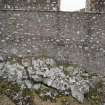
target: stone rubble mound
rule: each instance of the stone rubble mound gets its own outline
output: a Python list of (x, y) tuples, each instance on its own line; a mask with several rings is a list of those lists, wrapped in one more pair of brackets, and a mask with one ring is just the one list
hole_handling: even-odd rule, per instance
[[(8, 57), (7, 60), (3, 60), (5, 59), (1, 56), (0, 57), (0, 78), (6, 79), (9, 81), (18, 83), (22, 88), (26, 88), (33, 89), (37, 90), (40, 89), (42, 84), (50, 88), (57, 90), (58, 94), (61, 93), (62, 93), (65, 95), (71, 95), (75, 98), (80, 102), (83, 102), (84, 100), (84, 94), (88, 93), (89, 92), (89, 88), (95, 84), (96, 80), (96, 78), (92, 79), (89, 77), (92, 76), (80, 67), (73, 65), (59, 65), (54, 59), (47, 57), (49, 58), (43, 57), (36, 58), (34, 57), (30, 57), (24, 58), (26, 57), (21, 58), (15, 57)], [(51, 96), (51, 93), (50, 92), (46, 93), (50, 96)]]

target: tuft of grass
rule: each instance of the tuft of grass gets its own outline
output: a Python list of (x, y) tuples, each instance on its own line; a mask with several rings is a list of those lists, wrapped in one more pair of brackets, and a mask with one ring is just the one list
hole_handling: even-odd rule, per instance
[(102, 95), (99, 91), (100, 88), (102, 88), (102, 81), (101, 81), (97, 83), (95, 87), (96, 88), (90, 88), (89, 94), (88, 92), (86, 95), (86, 99), (89, 101), (90, 105), (100, 105), (101, 101), (101, 97)]
[(6, 81), (0, 81), (0, 92), (1, 94), (5, 94), (6, 93), (6, 89), (7, 91), (8, 89), (16, 92), (20, 91), (20, 86), (15, 83), (14, 84), (10, 82)]

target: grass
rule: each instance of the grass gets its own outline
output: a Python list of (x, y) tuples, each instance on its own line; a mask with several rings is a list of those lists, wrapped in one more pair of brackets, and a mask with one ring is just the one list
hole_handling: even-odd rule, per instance
[(16, 84), (14, 82), (14, 84), (10, 82), (6, 81), (0, 81), (0, 94), (6, 94), (6, 90), (10, 89), (11, 90), (16, 92), (20, 91), (20, 87)]
[[(56, 97), (55, 101), (50, 101), (52, 100), (48, 97), (44, 97), (44, 99), (39, 96), (40, 91), (44, 91), (42, 92), (49, 90), (48, 87), (43, 86), (42, 89), (43, 90), (40, 90), (37, 92), (33, 90), (25, 89), (23, 91), (23, 96), (31, 96), (33, 101), (33, 105), (100, 105), (100, 104), (102, 100), (102, 93), (98, 92), (100, 91), (98, 90), (102, 88), (102, 83), (100, 80), (99, 84), (98, 82), (95, 88), (91, 88), (89, 93), (86, 94), (86, 99), (83, 104), (78, 102), (73, 98), (70, 96), (62, 96), (64, 95)], [(19, 87), (17, 84), (6, 81), (0, 81), (0, 94), (5, 94), (5, 93), (7, 89), (11, 89), (13, 91), (17, 92), (21, 91), (20, 85)]]
[(102, 89), (103, 83), (102, 85), (102, 81), (101, 81), (97, 83), (95, 87), (96, 88), (90, 88), (90, 90), (88, 94), (87, 92), (86, 98), (90, 103), (90, 105), (100, 105), (101, 101), (102, 103), (102, 98), (103, 94), (98, 90)]
[[(33, 100), (33, 105), (100, 105), (100, 104), (102, 101), (102, 97), (105, 97), (102, 94), (104, 93), (100, 92), (100, 89), (102, 89), (102, 81), (98, 82), (95, 88), (90, 88), (90, 92), (85, 95), (86, 98), (83, 104), (78, 102), (73, 98), (70, 96), (60, 96), (56, 97), (55, 101), (52, 101), (50, 97), (46, 96), (40, 97), (40, 93), (42, 92), (43, 93), (49, 92), (47, 91), (51, 90), (50, 87), (47, 87), (43, 85), (40, 90), (36, 91), (27, 89), (21, 90), (20, 86), (15, 83), (12, 83), (4, 80), (0, 80), (0, 94), (6, 94), (6, 90), (10, 89), (11, 90), (17, 92), (22, 91), (23, 96), (31, 96)], [(78, 65), (68, 64), (57, 64), (55, 65), (56, 67), (63, 66), (64, 70), (64, 73), (68, 75), (69, 74), (75, 69), (79, 69)], [(22, 58), (14, 57), (10, 57), (12, 58), (7, 59), (13, 64), (17, 62), (21, 64), (21, 62)], [(45, 59), (49, 58), (46, 53), (44, 54), (37, 58)], [(95, 74), (91, 75), (94, 76), (98, 76)], [(84, 75), (83, 78), (86, 78)], [(91, 78), (90, 76), (89, 78)]]

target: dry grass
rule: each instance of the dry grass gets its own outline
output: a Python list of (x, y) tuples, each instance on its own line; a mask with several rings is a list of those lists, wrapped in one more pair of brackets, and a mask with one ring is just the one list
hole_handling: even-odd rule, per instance
[(86, 102), (83, 104), (82, 104), (78, 102), (74, 99), (71, 97), (65, 97), (67, 96), (57, 98), (56, 102), (51, 102), (50, 100), (44, 101), (41, 99), (36, 95), (33, 97), (34, 105), (92, 105), (90, 104), (87, 102)]
[(4, 95), (0, 95), (0, 105), (15, 105), (9, 98)]

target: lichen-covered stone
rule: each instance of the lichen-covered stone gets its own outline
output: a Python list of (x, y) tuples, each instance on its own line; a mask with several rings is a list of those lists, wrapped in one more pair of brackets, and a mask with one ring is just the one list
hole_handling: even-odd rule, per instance
[[(22, 89), (26, 88), (33, 89), (37, 90), (42, 88), (41, 87), (42, 84), (48, 86), (46, 87), (51, 87), (52, 89), (56, 89), (58, 92), (58, 94), (54, 93), (56, 92), (47, 91), (44, 93), (40, 93), (44, 95), (49, 95), (50, 97), (54, 97), (59, 94), (63, 93), (65, 95), (71, 95), (77, 99), (79, 101), (83, 103), (84, 99), (84, 94), (88, 93), (89, 92), (89, 88), (93, 85), (91, 84), (95, 85), (93, 81), (94, 81), (94, 78), (90, 77), (93, 79), (90, 79), (89, 76), (92, 76), (87, 73), (84, 72), (86, 71), (79, 67), (74, 65), (75, 66), (68, 65), (67, 67), (64, 65), (58, 65), (56, 61), (54, 61), (54, 59), (45, 57), (47, 58), (42, 57), (38, 58), (32, 57), (24, 57), (19, 61), (20, 58), (13, 57), (13, 59), (11, 56), (11, 59), (7, 59), (7, 60), (5, 63), (3, 67), (0, 71), (0, 75), (2, 79), (7, 79), (8, 81), (15, 82), (20, 85)], [(68, 72), (67, 74), (66, 72), (66, 68)], [(96, 84), (97, 82), (97, 81), (95, 82)], [(70, 68), (72, 67), (73, 69)], [(70, 69), (70, 73), (69, 71)], [(72, 73), (71, 71), (72, 69)]]

